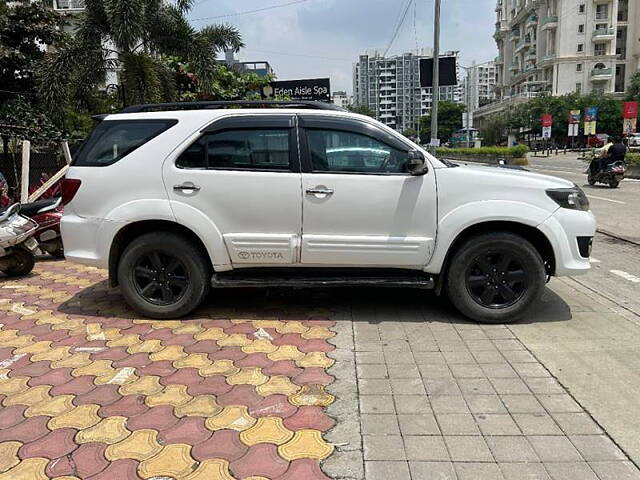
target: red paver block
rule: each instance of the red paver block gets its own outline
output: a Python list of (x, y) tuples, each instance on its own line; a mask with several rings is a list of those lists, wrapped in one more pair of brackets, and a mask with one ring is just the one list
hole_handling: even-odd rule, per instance
[(34, 387), (40, 385), (50, 385), (53, 387), (67, 383), (73, 380), (75, 378), (69, 373), (73, 370), (70, 368), (59, 368), (57, 369), (52, 369), (42, 375), (35, 377), (31, 378), (28, 382), (28, 386)]
[(217, 375), (215, 376), (207, 377), (198, 384), (188, 385), (187, 391), (191, 396), (211, 394), (218, 396), (228, 392), (232, 389), (232, 385), (227, 384), (224, 376)]
[(53, 387), (49, 392), (51, 396), (70, 394), (77, 395), (81, 395), (91, 391), (96, 387), (93, 376), (82, 376), (73, 379), (67, 383)]
[(45, 469), (45, 474), (50, 478), (55, 478), (65, 476), (74, 476), (75, 470), (75, 465), (72, 460), (70, 455), (69, 455), (51, 460), (47, 465)]
[(144, 334), (139, 337), (143, 340), (159, 340), (163, 343), (168, 340), (175, 336), (171, 329), (167, 328), (161, 328), (157, 329), (152, 329), (151, 331)]
[(22, 328), (20, 330), (20, 335), (30, 335), (35, 336), (33, 340), (37, 342), (42, 340), (40, 337), (44, 336), (52, 332), (50, 325), (44, 324), (42, 325), (37, 325), (33, 327), (26, 330)]
[(266, 368), (273, 365), (273, 361), (269, 359), (265, 353), (257, 352), (259, 353), (250, 353), (244, 358), (234, 362), (237, 367), (249, 367)]
[(223, 406), (242, 405), (248, 406), (250, 408), (260, 404), (263, 400), (263, 397), (258, 394), (253, 386), (249, 385), (236, 385), (228, 392), (219, 396), (217, 400), (219, 405)]
[(243, 478), (253, 476), (263, 476), (269, 478), (276, 478), (284, 474), (289, 467), (289, 463), (277, 454), (277, 446), (270, 444), (262, 443), (250, 447), (247, 453), (241, 458), (230, 463), (230, 469), (234, 476), (238, 478)]
[(111, 405), (122, 397), (118, 391), (120, 385), (110, 384), (106, 384), (95, 387), (92, 391), (76, 396), (73, 400), (73, 403), (77, 406), (88, 404), (95, 404), (101, 406)]
[(305, 353), (314, 352), (329, 352), (334, 351), (336, 347), (332, 345), (323, 339), (311, 339), (307, 340), (305, 344), (299, 347), (299, 350)]
[(103, 471), (109, 464), (104, 455), (107, 445), (100, 443), (88, 443), (82, 445), (71, 454), (72, 460), (75, 466), (76, 475), (82, 478), (86, 478)]
[(272, 366), (263, 369), (263, 374), (271, 376), (282, 375), (290, 377), (294, 377), (298, 375), (302, 372), (302, 369), (296, 366), (294, 362), (290, 360), (283, 360), (274, 362)]
[(249, 409), (249, 414), (255, 418), (264, 417), (271, 417), (276, 416), (284, 419), (295, 414), (298, 409), (288, 401), (288, 397), (284, 395), (270, 395), (264, 398), (260, 403), (254, 406)]
[(251, 323), (243, 323), (239, 324), (235, 324), (231, 327), (225, 329), (225, 333), (230, 334), (237, 333), (246, 334), (250, 336), (255, 333), (256, 329)]
[(208, 354), (213, 353), (220, 350), (220, 348), (215, 340), (207, 340), (203, 341), (199, 341), (191, 345), (186, 346), (183, 350), (187, 353), (203, 353)]
[(209, 359), (214, 360), (231, 360), (235, 361), (246, 357), (248, 355), (242, 351), (240, 347), (224, 347), (218, 351), (208, 355)]
[(185, 346), (193, 344), (198, 341), (190, 334), (181, 334), (177, 335), (172, 333), (166, 340), (162, 340), (162, 344), (166, 346), (175, 345), (180, 345)]
[(15, 359), (9, 368), (11, 370), (8, 375), (9, 377), (13, 378), (21, 376), (36, 376), (41, 375), (49, 371), (50, 367), (50, 361), (31, 362), (30, 355), (24, 355), (17, 360), (15, 356), (9, 357)]
[(302, 373), (293, 378), (293, 382), (299, 385), (327, 385), (331, 384), (335, 380), (333, 376), (327, 374), (324, 368), (317, 368), (305, 368)]
[(23, 413), (28, 407), (24, 405), (15, 405), (8, 407), (0, 407), (0, 433), (4, 430), (14, 426), (25, 420)]
[(141, 414), (147, 411), (150, 408), (144, 403), (145, 395), (128, 395), (121, 398), (115, 402), (105, 406), (101, 407), (97, 414), (104, 418), (111, 416), (119, 416), (130, 417)]
[(148, 353), (141, 352), (136, 354), (130, 355), (120, 360), (113, 362), (112, 365), (115, 368), (131, 367), (136, 368), (148, 365), (152, 363), (149, 357)]
[(295, 414), (285, 419), (283, 424), (290, 430), (295, 431), (307, 429), (312, 429), (322, 431), (328, 430), (335, 425), (335, 421), (325, 414), (323, 408), (316, 406), (301, 406)]
[(173, 414), (173, 406), (163, 405), (161, 406), (154, 407), (139, 415), (134, 416), (128, 419), (127, 424), (127, 428), (130, 430), (153, 429), (159, 432), (169, 428), (178, 422), (178, 418)]
[(125, 347), (115, 347), (111, 348), (107, 347), (104, 351), (97, 353), (91, 355), (92, 360), (110, 360), (114, 362), (121, 360), (130, 356)]
[(120, 459), (122, 460), (117, 460), (109, 464), (106, 469), (101, 472), (86, 479), (87, 480), (136, 480), (142, 478), (137, 474), (138, 462), (131, 459)]
[(32, 442), (40, 438), (49, 433), (47, 426), (50, 417), (40, 416), (36, 417), (31, 417), (13, 426), (0, 431), (0, 442), (11, 441), (18, 441), (24, 443)]
[(39, 337), (37, 341), (49, 341), (53, 342), (54, 346), (58, 346), (60, 341), (65, 340), (68, 336), (68, 332), (61, 330), (56, 330)]
[(64, 428), (55, 430), (36, 440), (26, 444), (21, 447), (18, 452), (18, 456), (22, 459), (37, 457), (41, 457), (49, 459), (55, 459), (66, 455), (72, 452), (78, 447), (74, 440), (77, 430), (68, 428)]
[(136, 368), (136, 374), (139, 376), (154, 376), (165, 377), (171, 375), (178, 370), (172, 366), (172, 361), (167, 360), (152, 362), (151, 364)]
[(205, 441), (212, 435), (212, 432), (205, 427), (205, 419), (201, 417), (183, 417), (178, 423), (171, 427), (160, 432), (159, 439), (166, 444), (173, 444), (182, 443), (190, 445), (196, 445)]
[(198, 369), (194, 368), (182, 368), (170, 375), (160, 379), (160, 383), (164, 385), (174, 385), (174, 384), (190, 386), (191, 385), (196, 385), (204, 379), (198, 373)]
[(193, 447), (192, 452), (193, 458), (201, 462), (207, 459), (221, 458), (230, 462), (237, 460), (247, 453), (248, 447), (240, 441), (239, 432), (231, 430), (220, 430), (215, 432), (209, 439)]
[(283, 345), (293, 345), (299, 347), (308, 341), (300, 336), (300, 334), (292, 333), (287, 333), (272, 341), (273, 344), (278, 346)]
[(331, 480), (321, 471), (319, 463), (317, 460), (309, 459), (301, 459), (292, 461), (287, 471), (281, 476), (273, 480), (297, 480), (301, 479), (308, 480)]

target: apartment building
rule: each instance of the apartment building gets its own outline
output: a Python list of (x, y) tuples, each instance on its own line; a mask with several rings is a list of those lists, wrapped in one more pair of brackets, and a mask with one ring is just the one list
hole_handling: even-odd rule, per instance
[(501, 98), (532, 95), (544, 92), (554, 95), (561, 95), (574, 92), (611, 94), (624, 92), (631, 77), (639, 68), (640, 40), (640, 1), (634, 0), (498, 0), (496, 8), (497, 18), (495, 38), (499, 52), (497, 60), (499, 94)]
[(495, 62), (489, 62), (484, 64), (474, 65), (466, 69), (466, 73), (462, 81), (462, 87), (464, 103), (471, 111), (475, 111), (480, 107), (490, 103), (497, 99), (496, 91), (497, 81), (497, 67)]
[[(374, 111), (378, 120), (399, 131), (403, 131), (416, 126), (419, 116), (427, 115), (431, 111), (432, 101), (432, 88), (421, 88), (420, 83), (420, 60), (432, 58), (433, 52), (430, 48), (417, 51), (389, 57), (384, 57), (379, 51), (372, 51), (361, 55), (353, 70), (353, 79), (354, 105), (366, 105)], [(440, 100), (449, 100), (460, 103), (462, 99), (462, 90), (460, 85), (440, 87)], [(457, 52), (448, 52), (442, 56), (457, 57)]]
[(353, 100), (352, 96), (348, 95), (346, 91), (334, 91), (331, 97), (331, 103), (332, 103), (343, 108), (346, 108), (352, 105)]

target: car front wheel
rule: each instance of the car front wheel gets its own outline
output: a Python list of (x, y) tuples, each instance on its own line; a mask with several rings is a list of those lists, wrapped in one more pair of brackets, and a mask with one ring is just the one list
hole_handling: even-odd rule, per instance
[(167, 232), (155, 232), (138, 237), (125, 250), (118, 265), (118, 279), (122, 293), (129, 305), (137, 312), (147, 317), (158, 319), (173, 319), (183, 317), (199, 306), (207, 295), (210, 285), (210, 271), (208, 259), (193, 243), (179, 235)]
[(520, 236), (509, 233), (494, 233), (477, 236), (469, 239), (457, 250), (451, 262), (446, 281), (447, 290), (450, 300), (462, 314), (474, 320), (484, 323), (508, 323), (518, 320), (540, 296), (544, 288), (546, 275), (544, 263), (539, 253), (532, 244)]

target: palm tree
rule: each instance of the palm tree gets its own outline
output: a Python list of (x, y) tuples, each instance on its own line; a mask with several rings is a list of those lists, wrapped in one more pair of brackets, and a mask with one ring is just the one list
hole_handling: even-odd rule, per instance
[(193, 5), (193, 0), (86, 0), (86, 8), (73, 35), (47, 55), (43, 62), (38, 84), (41, 98), (57, 118), (61, 118), (64, 108), (87, 108), (97, 87), (105, 84), (108, 72), (118, 71), (127, 104), (170, 101), (175, 99), (174, 72), (167, 66), (167, 57), (176, 57), (189, 65), (190, 71), (195, 74), (204, 93), (214, 89), (216, 73), (220, 67), (216, 61), (217, 54), (222, 50), (228, 49), (239, 50), (243, 45), (240, 33), (235, 27), (224, 25), (213, 25), (197, 30), (189, 24), (186, 15)]

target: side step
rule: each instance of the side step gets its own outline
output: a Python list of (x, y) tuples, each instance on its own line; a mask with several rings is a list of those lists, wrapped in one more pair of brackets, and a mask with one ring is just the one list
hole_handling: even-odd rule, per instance
[(302, 269), (278, 269), (258, 271), (252, 269), (246, 271), (240, 270), (214, 274), (211, 282), (212, 288), (254, 288), (277, 287), (303, 288), (336, 287), (354, 286), (371, 287), (435, 289), (435, 280), (431, 276), (413, 271), (383, 270), (359, 270), (355, 271), (338, 269), (334, 270), (326, 269), (319, 272)]

